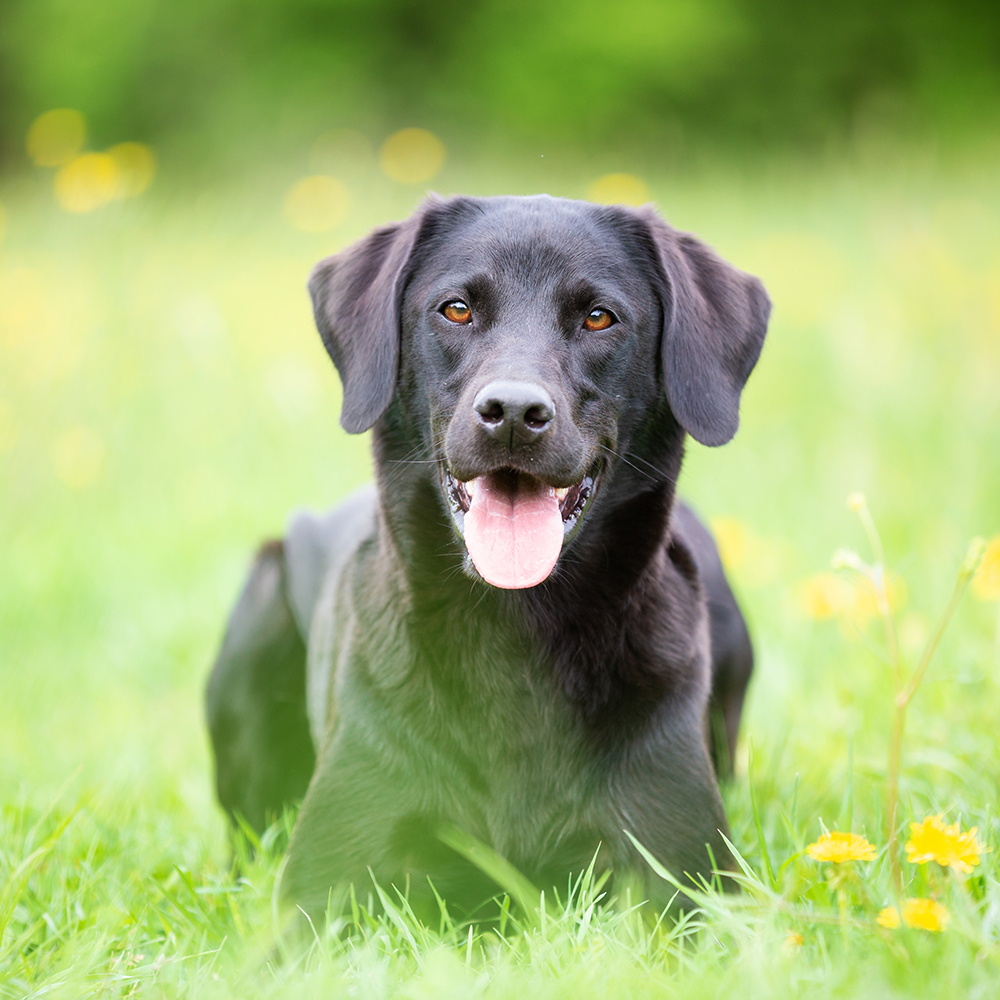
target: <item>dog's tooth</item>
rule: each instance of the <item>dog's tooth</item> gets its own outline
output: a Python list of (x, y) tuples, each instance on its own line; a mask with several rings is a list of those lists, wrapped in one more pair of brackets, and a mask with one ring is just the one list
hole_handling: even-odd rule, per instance
[(558, 501), (562, 503), (566, 497), (569, 491), (569, 488), (559, 488), (554, 490), (555, 495)]

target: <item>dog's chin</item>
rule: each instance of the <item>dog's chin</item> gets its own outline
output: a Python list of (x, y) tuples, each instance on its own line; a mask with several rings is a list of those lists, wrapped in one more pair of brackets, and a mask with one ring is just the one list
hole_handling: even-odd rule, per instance
[(550, 576), (564, 547), (579, 531), (600, 485), (600, 466), (595, 466), (569, 487), (555, 488), (536, 476), (511, 468), (493, 470), (465, 481), (456, 479), (443, 463), (442, 468), (442, 486), (456, 532), (466, 548), (465, 570), (471, 575), (501, 589), (524, 589), (538, 585)]

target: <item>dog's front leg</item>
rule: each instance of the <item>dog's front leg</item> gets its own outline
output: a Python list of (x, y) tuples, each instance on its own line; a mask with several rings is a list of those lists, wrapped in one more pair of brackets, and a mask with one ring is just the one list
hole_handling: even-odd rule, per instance
[(399, 866), (393, 843), (394, 829), (419, 807), (413, 778), (362, 735), (342, 726), (323, 749), (295, 826), (281, 880), (280, 896), (313, 916), (322, 916), (329, 908), (336, 913), (352, 883), (361, 899), (373, 891), (372, 873), (386, 889), (396, 877)]
[[(711, 880), (713, 870), (727, 870), (736, 866), (723, 837), (730, 836), (715, 775), (699, 719), (701, 711), (691, 707), (662, 727), (657, 737), (646, 742), (642, 750), (630, 752), (616, 780), (617, 805), (625, 830), (685, 887), (699, 888), (702, 879)], [(616, 869), (637, 874), (646, 888), (646, 897), (660, 908), (673, 900), (675, 906), (682, 904), (675, 887), (656, 874), (627, 837), (622, 838), (620, 857), (614, 860)], [(723, 879), (725, 889), (735, 888), (730, 879)]]

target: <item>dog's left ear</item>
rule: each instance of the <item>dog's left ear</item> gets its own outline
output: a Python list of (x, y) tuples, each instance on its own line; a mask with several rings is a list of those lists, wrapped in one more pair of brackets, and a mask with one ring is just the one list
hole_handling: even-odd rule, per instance
[(656, 264), (662, 269), (664, 320), (662, 339), (662, 364), (668, 403), (682, 427), (703, 445), (718, 446), (728, 442), (738, 430), (740, 394), (761, 352), (772, 305), (760, 281), (728, 264), (695, 237), (673, 229), (648, 208), (640, 212), (654, 241)]
[(401, 302), (412, 252), (417, 241), (424, 213), (420, 211), (403, 222), (378, 229), (357, 243), (319, 263), (312, 271), (308, 284), (313, 303), (316, 324), (343, 383), (343, 401), (340, 423), (350, 433), (360, 433), (370, 428), (387, 409), (394, 395), (399, 359)]

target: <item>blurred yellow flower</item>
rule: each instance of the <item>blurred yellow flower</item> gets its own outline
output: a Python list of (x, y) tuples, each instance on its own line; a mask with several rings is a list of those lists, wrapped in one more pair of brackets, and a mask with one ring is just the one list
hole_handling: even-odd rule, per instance
[(950, 918), (950, 914), (944, 906), (935, 900), (925, 898), (905, 899), (902, 904), (902, 920), (910, 928), (920, 928), (934, 932), (939, 932), (944, 930)]
[(742, 564), (747, 556), (747, 551), (750, 546), (749, 534), (745, 525), (740, 519), (733, 517), (721, 517), (712, 519), (711, 528), (716, 541), (723, 566), (728, 570), (733, 570)]
[(102, 440), (94, 430), (85, 426), (76, 426), (63, 433), (55, 442), (52, 454), (54, 470), (59, 479), (72, 489), (82, 490), (94, 484), (102, 472), (106, 455), (106, 449)]
[(603, 204), (621, 204), (639, 206), (651, 200), (650, 192), (645, 182), (638, 177), (625, 173), (613, 173), (601, 177), (591, 183), (587, 190), (587, 200)]
[[(875, 592), (867, 581), (862, 579), (848, 579), (831, 572), (822, 572), (803, 579), (796, 587), (797, 602), (805, 616), (817, 620), (826, 620), (837, 617), (864, 622), (879, 615)], [(904, 606), (908, 597), (906, 585), (902, 578), (898, 578), (889, 586), (889, 601), (893, 610), (898, 610)]]
[(55, 109), (38, 116), (29, 128), (27, 135), (27, 152), (34, 163), (39, 166), (62, 166), (70, 162), (76, 157), (83, 145), (86, 135), (85, 120), (80, 112), (72, 109)]
[(106, 153), (95, 153), (91, 152), (77, 157), (61, 168), (55, 177), (54, 188), (56, 200), (64, 210), (74, 213), (88, 213), (104, 205), (117, 196), (119, 177), (118, 165), (113, 157)]
[(761, 586), (773, 582), (781, 573), (787, 556), (780, 541), (761, 537), (742, 519), (730, 516), (711, 518), (710, 527), (716, 542), (723, 565), (727, 571), (735, 573), (741, 586)]
[(867, 861), (875, 859), (876, 847), (859, 834), (832, 831), (822, 835), (818, 840), (807, 847), (807, 853), (813, 860), (832, 863), (843, 863), (849, 861)]
[(943, 931), (950, 919), (950, 914), (944, 906), (935, 900), (927, 898), (911, 898), (903, 900), (900, 913), (893, 905), (882, 909), (876, 918), (876, 922), (881, 926), (891, 929), (896, 929), (903, 923), (908, 927), (937, 932)]
[(911, 836), (905, 845), (908, 862), (916, 864), (924, 864), (934, 861), (944, 867), (950, 867), (961, 874), (968, 874), (979, 863), (980, 857), (986, 850), (976, 836), (978, 828), (974, 827), (963, 833), (958, 823), (947, 825), (943, 822), (943, 814), (927, 817), (921, 824), (911, 823)]
[(973, 577), (970, 588), (975, 596), (984, 601), (1000, 601), (1000, 534), (989, 540), (985, 552)]
[(380, 164), (384, 173), (392, 179), (406, 183), (418, 183), (428, 181), (438, 173), (445, 162), (446, 150), (440, 139), (428, 130), (417, 128), (407, 128), (398, 131), (389, 136), (382, 145), (380, 153)]
[[(848, 617), (861, 621), (876, 617), (880, 614), (875, 590), (871, 584), (864, 580), (856, 579), (854, 583), (853, 603), (848, 612)], [(897, 577), (888, 584), (888, 596), (890, 608), (894, 611), (899, 611), (906, 605), (908, 597), (908, 591), (905, 581), (902, 577)]]
[(305, 232), (317, 233), (331, 230), (341, 223), (346, 216), (350, 206), (349, 194), (343, 183), (332, 176), (316, 175), (301, 179), (295, 183), (287, 193), (284, 204), (284, 212), (287, 219), (295, 228)]
[(152, 182), (156, 168), (155, 156), (148, 146), (135, 142), (124, 142), (110, 148), (106, 153), (114, 162), (117, 174), (114, 198), (129, 198), (136, 197), (144, 192)]
[(809, 577), (801, 581), (797, 588), (797, 597), (799, 606), (807, 617), (817, 620), (826, 620), (844, 613), (852, 602), (854, 588), (842, 578), (830, 572), (824, 572)]
[(804, 944), (804, 937), (801, 933), (793, 932), (789, 932), (783, 941), (782, 950), (786, 955), (790, 956), (799, 952)]

